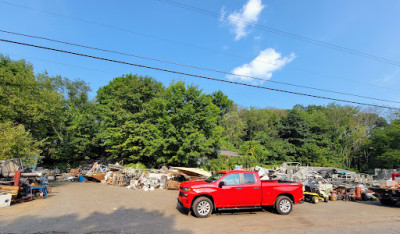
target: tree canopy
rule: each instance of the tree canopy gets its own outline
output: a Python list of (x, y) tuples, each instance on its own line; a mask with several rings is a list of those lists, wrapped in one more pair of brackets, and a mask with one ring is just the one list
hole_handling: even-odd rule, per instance
[[(241, 164), (247, 167), (258, 165), (274, 165), (289, 161), (298, 161), (305, 165), (324, 166), (333, 166), (362, 171), (367, 171), (376, 167), (387, 168), (400, 167), (400, 115), (389, 121), (375, 113), (363, 110), (359, 107), (338, 105), (334, 103), (324, 106), (311, 105), (307, 106), (298, 105), (286, 110), (274, 108), (240, 108), (222, 92), (205, 93), (195, 85), (179, 81), (172, 82), (166, 88), (162, 83), (151, 77), (129, 74), (114, 78), (109, 83), (98, 90), (95, 99), (89, 99), (90, 86), (82, 80), (73, 80), (60, 76), (49, 76), (46, 72), (34, 74), (32, 65), (23, 60), (15, 61), (0, 55), (0, 159), (21, 158), (29, 162), (39, 159), (41, 163), (49, 166), (72, 167), (89, 160), (104, 158), (112, 161), (123, 160), (127, 163), (141, 163), (149, 167), (158, 167), (165, 164), (179, 166), (200, 166), (211, 170), (230, 169), (236, 164)], [(239, 152), (243, 157), (227, 157), (219, 154), (220, 148)]]

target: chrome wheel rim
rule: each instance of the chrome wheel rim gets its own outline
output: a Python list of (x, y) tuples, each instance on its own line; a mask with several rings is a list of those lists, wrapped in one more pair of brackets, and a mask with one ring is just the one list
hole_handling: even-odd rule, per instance
[(198, 204), (197, 209), (198, 213), (202, 215), (207, 215), (210, 211), (211, 207), (209, 203), (206, 201), (202, 201)]
[(289, 212), (291, 208), (291, 204), (290, 201), (289, 201), (286, 199), (282, 200), (281, 199), (279, 206), (281, 211), (285, 213)]

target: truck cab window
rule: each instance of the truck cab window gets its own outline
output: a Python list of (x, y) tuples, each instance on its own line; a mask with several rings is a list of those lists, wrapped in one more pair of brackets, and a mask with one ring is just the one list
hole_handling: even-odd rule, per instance
[(240, 184), (239, 173), (234, 173), (236, 174), (231, 174), (224, 178), (223, 181), (224, 181), (226, 185), (238, 185)]
[(218, 173), (213, 175), (204, 181), (206, 181), (206, 182), (210, 183), (214, 182), (220, 178), (224, 175), (226, 174), (224, 173)]
[(256, 182), (255, 179), (254, 174), (250, 173), (244, 173), (244, 184), (252, 184)]

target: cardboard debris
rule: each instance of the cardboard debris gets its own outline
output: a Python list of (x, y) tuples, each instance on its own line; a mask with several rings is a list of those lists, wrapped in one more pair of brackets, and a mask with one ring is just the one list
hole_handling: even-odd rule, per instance
[(182, 182), (170, 180), (168, 181), (167, 181), (166, 185), (166, 189), (171, 190), (178, 190), (181, 183)]

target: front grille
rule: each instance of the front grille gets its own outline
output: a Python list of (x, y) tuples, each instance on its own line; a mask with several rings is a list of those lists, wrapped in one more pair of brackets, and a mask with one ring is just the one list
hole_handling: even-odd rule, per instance
[(184, 197), (184, 195), (181, 191), (179, 194), (179, 196)]

